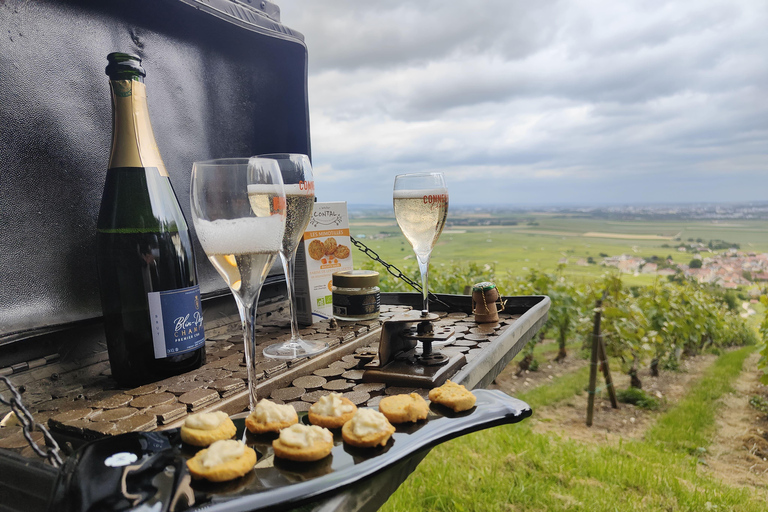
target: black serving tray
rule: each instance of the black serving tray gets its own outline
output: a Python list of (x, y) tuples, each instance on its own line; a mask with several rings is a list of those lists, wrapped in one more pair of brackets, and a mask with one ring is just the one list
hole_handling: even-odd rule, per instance
[[(245, 413), (232, 417), (238, 429), (237, 437), (257, 451), (258, 459), (255, 468), (243, 477), (227, 482), (189, 481), (183, 462), (194, 455), (198, 449), (182, 445), (177, 429), (158, 432), (126, 434), (88, 444), (68, 459), (58, 483), (58, 489), (51, 510), (76, 511), (102, 510), (106, 505), (112, 510), (175, 510), (170, 505), (176, 496), (194, 494), (195, 505), (190, 509), (211, 512), (233, 512), (287, 509), (335, 493), (388, 468), (422, 450), (462, 435), (498, 425), (516, 423), (531, 415), (531, 409), (526, 403), (496, 390), (473, 390), (477, 398), (476, 407), (458, 414), (437, 404), (431, 404), (427, 420), (413, 424), (399, 425), (386, 446), (366, 449), (350, 447), (343, 443), (339, 432), (334, 432), (334, 446), (329, 456), (314, 463), (296, 463), (274, 457), (270, 443), (277, 435), (253, 435), (244, 428)], [(112, 467), (105, 465), (106, 460), (114, 461), (115, 454), (130, 460), (135, 455), (130, 476), (126, 477), (126, 466)], [(306, 422), (306, 414), (300, 414), (300, 421)], [(176, 510), (185, 509), (177, 505)]]

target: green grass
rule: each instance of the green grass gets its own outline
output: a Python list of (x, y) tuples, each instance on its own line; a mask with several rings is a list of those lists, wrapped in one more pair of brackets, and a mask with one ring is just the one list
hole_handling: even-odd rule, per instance
[(524, 393), (516, 395), (522, 400), (528, 403), (533, 407), (539, 407), (549, 405), (569, 398), (584, 391), (586, 385), (589, 379), (589, 365), (565, 374), (560, 377), (553, 380), (551, 384), (544, 384)]
[[(513, 214), (497, 214), (520, 222), (515, 226), (459, 226), (446, 228), (432, 254), (432, 263), (435, 267), (461, 261), (495, 265), (497, 274), (510, 273), (517, 276), (530, 268), (553, 272), (561, 258), (569, 259), (563, 275), (577, 281), (592, 280), (606, 271), (601, 265), (577, 266), (576, 261), (590, 257), (599, 262), (601, 253), (610, 255), (631, 254), (648, 258), (654, 255), (664, 258), (670, 256), (678, 263), (689, 263), (692, 254), (678, 252), (674, 246), (677, 242), (670, 240), (617, 239), (583, 236), (587, 233), (602, 233), (673, 236), (679, 234), (682, 241), (700, 238), (706, 241), (718, 239), (740, 244), (744, 251), (768, 252), (768, 221), (756, 220), (741, 220), (731, 223), (721, 223), (710, 221), (616, 221), (537, 213)], [(351, 233), (373, 249), (385, 260), (400, 267), (408, 266), (416, 269), (415, 260), (410, 246), (400, 232), (392, 216), (351, 218)], [(637, 276), (624, 275), (623, 280), (630, 285), (651, 285), (655, 276), (642, 274)], [(354, 258), (358, 267), (365, 256), (356, 251)], [(386, 238), (374, 238), (386, 233)], [(527, 225), (531, 220), (538, 225)], [(674, 247), (662, 247), (663, 243)]]
[[(582, 443), (552, 434), (535, 434), (527, 422), (490, 429), (459, 438), (435, 448), (381, 510), (385, 512), (422, 511), (484, 511), (509, 510), (542, 511), (656, 511), (698, 510), (764, 511), (766, 504), (748, 489), (730, 487), (700, 472), (696, 458), (689, 455), (690, 447), (705, 447), (713, 430), (716, 403), (739, 373), (744, 360), (753, 349), (747, 348), (723, 354), (679, 404), (668, 411), (653, 429), (650, 441)], [(581, 369), (554, 380), (551, 386), (543, 386), (520, 396), (534, 408), (559, 402), (584, 388), (587, 372)], [(554, 388), (546, 392), (540, 388)]]
[(694, 454), (706, 447), (715, 427), (715, 416), (718, 410), (717, 400), (726, 393), (732, 391), (731, 384), (742, 370), (744, 360), (754, 351), (756, 347), (745, 347), (740, 349), (724, 353), (707, 370), (700, 381), (693, 387), (686, 397), (672, 409), (661, 417), (646, 435), (646, 439), (672, 449), (685, 451)]
[(644, 390), (632, 387), (617, 391), (617, 400), (621, 403), (631, 404), (643, 409), (654, 410), (659, 408), (660, 404), (658, 399), (647, 394)]

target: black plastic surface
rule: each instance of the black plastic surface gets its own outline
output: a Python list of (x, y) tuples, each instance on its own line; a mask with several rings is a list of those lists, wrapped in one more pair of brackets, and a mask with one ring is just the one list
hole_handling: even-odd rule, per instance
[[(237, 436), (255, 449), (259, 457), (255, 468), (243, 477), (229, 482), (215, 483), (203, 481), (192, 481), (196, 505), (192, 508), (214, 512), (234, 512), (287, 509), (343, 490), (367, 478), (407, 462), (409, 458), (425, 449), (465, 434), (494, 426), (519, 422), (532, 414), (527, 404), (496, 390), (474, 390), (477, 400), (475, 408), (459, 413), (432, 403), (428, 419), (420, 423), (400, 425), (386, 446), (366, 449), (354, 448), (344, 444), (339, 433), (335, 433), (334, 448), (328, 457), (314, 463), (297, 463), (274, 458), (271, 446), (275, 434), (256, 436), (244, 430), (244, 414), (234, 418), (238, 431)], [(194, 456), (197, 449), (181, 445), (177, 430), (161, 432), (128, 434), (86, 445), (68, 461), (61, 478), (55, 506), (66, 506), (66, 512), (83, 512), (91, 510), (88, 498), (98, 499), (101, 504), (109, 502), (108, 492), (117, 493), (113, 503), (123, 503), (120, 487), (113, 482), (122, 469), (105, 468), (103, 461), (119, 451), (139, 454), (135, 466), (145, 468), (154, 460), (162, 456), (167, 464), (179, 467), (177, 461)], [(144, 482), (135, 478), (130, 484), (130, 489), (142, 489), (145, 494), (142, 504), (164, 503), (162, 499), (175, 494), (164, 484), (158, 486), (159, 481), (167, 482), (171, 477), (145, 470), (143, 474)], [(175, 477), (182, 491), (187, 488), (184, 479), (176, 470)], [(158, 488), (158, 498), (149, 491), (153, 485)], [(145, 445), (145, 453), (136, 448)], [(302, 421), (306, 421), (306, 414), (301, 414)]]
[[(0, 344), (19, 339), (39, 329), (101, 316), (94, 251), (97, 217), (111, 144), (111, 110), (108, 80), (104, 73), (107, 54), (114, 51), (134, 52), (143, 58), (151, 119), (158, 145), (187, 219), (191, 219), (188, 204), (189, 179), (192, 161), (276, 152), (310, 153), (307, 83), (307, 50), (301, 35), (276, 22), (280, 10), (267, 1), (267, 17), (242, 2), (224, 0), (0, 0), (0, 189)], [(226, 288), (195, 241), (201, 288), (204, 294)]]

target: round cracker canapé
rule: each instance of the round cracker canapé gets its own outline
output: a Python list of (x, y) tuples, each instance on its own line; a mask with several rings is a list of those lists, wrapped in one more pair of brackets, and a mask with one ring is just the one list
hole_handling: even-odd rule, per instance
[(240, 441), (234, 440), (220, 440), (215, 442), (208, 448), (201, 450), (192, 458), (187, 461), (188, 470), (194, 479), (204, 479), (214, 482), (221, 482), (235, 479), (248, 473), (255, 465), (257, 458), (255, 451)]
[(276, 456), (285, 459), (304, 462), (320, 460), (331, 453), (333, 446), (333, 435), (328, 429), (314, 425), (309, 426), (298, 423), (280, 431), (280, 436), (272, 442), (273, 450)]
[(308, 409), (308, 418), (311, 424), (326, 428), (341, 428), (345, 423), (351, 419), (357, 410), (355, 404), (339, 393), (331, 393), (322, 397)]
[(298, 416), (295, 409), (289, 405), (281, 405), (262, 398), (256, 405), (253, 412), (246, 418), (245, 423), (249, 431), (256, 434), (261, 434), (269, 432), (277, 432), (298, 422)]
[(342, 439), (348, 444), (355, 447), (364, 447), (385, 446), (392, 435), (395, 431), (395, 427), (391, 425), (385, 416), (381, 413), (372, 409), (358, 409), (354, 416), (342, 426)]
[(235, 435), (237, 430), (234, 424), (227, 414), (221, 411), (217, 411), (209, 413), (203, 413), (193, 414), (186, 418), (185, 422), (180, 429), (180, 433), (182, 441), (190, 445), (203, 447), (211, 445), (214, 441), (229, 439)]
[(395, 423), (416, 422), (427, 418), (429, 409), (427, 402), (419, 395), (415, 393), (389, 396), (382, 399), (379, 403), (379, 411), (386, 416), (391, 423)]
[(453, 412), (459, 412), (470, 409), (475, 405), (476, 397), (462, 385), (447, 380), (445, 384), (437, 388), (431, 389), (428, 396), (431, 401), (445, 406), (455, 411)]

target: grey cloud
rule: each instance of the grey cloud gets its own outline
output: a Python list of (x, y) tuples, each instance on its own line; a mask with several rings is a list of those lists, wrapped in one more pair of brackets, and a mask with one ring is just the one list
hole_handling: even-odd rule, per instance
[(532, 2), (484, 1), (468, 3), (466, 9), (447, 1), (377, 3), (344, 1), (279, 0), (285, 24), (306, 34), (310, 55), (310, 102), (315, 162), (326, 167), (337, 193), (348, 193), (364, 202), (386, 202), (387, 187), (379, 184), (368, 192), (344, 184), (362, 173), (385, 185), (396, 172), (443, 169), (462, 185), (450, 193), (458, 202), (469, 202), (488, 185), (472, 178), (478, 174), (509, 176), (486, 193), (501, 200), (507, 197), (532, 202), (567, 201), (575, 195), (596, 201), (607, 195), (623, 201), (761, 199), (768, 182), (768, 66), (768, 4), (760, 0), (703, 0), (699, 2)]

